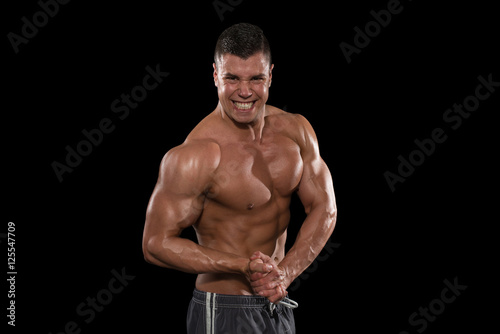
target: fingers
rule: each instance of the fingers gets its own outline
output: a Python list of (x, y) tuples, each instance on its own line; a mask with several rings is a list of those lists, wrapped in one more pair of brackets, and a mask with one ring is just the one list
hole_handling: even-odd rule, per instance
[(251, 260), (249, 265), (249, 269), (252, 274), (255, 273), (266, 273), (270, 272), (273, 268), (273, 266), (269, 264), (264, 263), (261, 259), (257, 258), (255, 259)]
[(259, 279), (252, 279), (250, 283), (254, 292), (259, 295), (267, 298), (272, 297), (279, 300), (286, 296), (286, 289), (283, 283), (283, 280), (279, 272), (273, 270), (273, 271), (263, 277)]
[(282, 284), (278, 284), (274, 289), (267, 290), (263, 290), (258, 294), (261, 296), (267, 298), (270, 302), (275, 303), (277, 303), (287, 296), (288, 293)]
[(267, 276), (269, 272), (254, 272), (249, 275), (249, 279), (250, 285), (253, 282), (257, 281)]
[(273, 289), (277, 284), (281, 283), (281, 278), (278, 272), (274, 270), (273, 270), (267, 274), (258, 273), (253, 275), (251, 275), (251, 281), (250, 283), (255, 292), (257, 292), (257, 293), (262, 290)]
[(284, 287), (284, 286), (280, 284), (276, 289), (276, 293), (273, 295), (269, 297), (267, 297), (269, 301), (273, 303), (277, 303), (286, 297), (288, 293)]
[(255, 251), (250, 258), (250, 260), (260, 259), (265, 263), (271, 263), (272, 261), (272, 259), (267, 255), (259, 251)]
[(255, 293), (266, 298), (272, 303), (276, 303), (286, 297), (287, 293), (286, 289), (283, 283), (283, 278), (279, 271), (281, 271), (271, 257), (259, 251), (255, 251), (250, 258), (249, 269), (250, 273), (249, 278), (250, 283)]
[(263, 291), (272, 291), (282, 283), (277, 280), (268, 280), (262, 279), (258, 281), (251, 282), (251, 285), (254, 291), (255, 292), (259, 294)]

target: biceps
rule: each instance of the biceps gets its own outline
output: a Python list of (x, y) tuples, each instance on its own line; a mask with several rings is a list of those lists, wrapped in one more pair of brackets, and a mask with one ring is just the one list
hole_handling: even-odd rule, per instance
[(186, 228), (193, 225), (198, 219), (203, 209), (204, 198), (201, 196), (191, 195), (175, 194), (165, 190), (155, 189), (148, 206), (146, 217), (146, 228), (145, 233), (147, 232), (153, 235), (161, 235), (164, 237), (176, 236), (180, 235), (181, 231)]
[(323, 206), (329, 212), (335, 211), (335, 199), (331, 175), (327, 165), (321, 158), (319, 158), (312, 161), (304, 162), (304, 169), (302, 179), (297, 193), (304, 207), (307, 214), (314, 208), (318, 206)]

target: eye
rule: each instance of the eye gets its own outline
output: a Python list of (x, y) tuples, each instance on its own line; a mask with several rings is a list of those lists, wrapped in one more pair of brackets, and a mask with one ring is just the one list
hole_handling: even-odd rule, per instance
[(262, 77), (254, 77), (250, 80), (252, 80), (252, 82), (260, 82), (264, 80), (264, 78)]
[(238, 78), (234, 76), (229, 76), (225, 77), (225, 80), (230, 83), (236, 83), (238, 80)]

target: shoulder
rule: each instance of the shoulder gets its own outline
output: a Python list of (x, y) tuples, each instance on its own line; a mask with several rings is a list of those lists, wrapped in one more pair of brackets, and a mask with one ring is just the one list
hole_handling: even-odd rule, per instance
[(202, 167), (206, 169), (216, 168), (220, 160), (220, 147), (215, 138), (210, 132), (215, 130), (216, 126), (214, 126), (214, 115), (211, 113), (198, 123), (198, 124), (189, 134), (182, 144), (171, 149), (164, 156), (161, 165), (168, 168), (175, 167), (186, 169), (198, 169)]
[(305, 158), (315, 158), (319, 157), (319, 149), (317, 137), (313, 128), (309, 121), (303, 116), (299, 114), (295, 114), (295, 120), (296, 124), (295, 133), (295, 139), (301, 150), (301, 155)]
[(221, 130), (221, 119), (215, 109), (214, 111), (204, 117), (191, 131), (188, 135), (186, 139), (185, 143), (199, 142), (208, 141), (217, 142), (217, 139), (220, 134)]
[(296, 113), (291, 113), (270, 105), (266, 105), (267, 116), (272, 119), (276, 122), (282, 121), (288, 126), (294, 129), (301, 129), (305, 128), (308, 130), (312, 130), (312, 127), (307, 119), (303, 115)]
[(164, 156), (160, 165), (159, 182), (174, 185), (182, 186), (183, 184), (191, 186), (195, 184), (198, 186), (208, 183), (212, 174), (218, 167), (220, 160), (221, 153), (219, 145), (215, 142), (211, 140), (188, 140), (182, 144), (169, 150)]
[(306, 148), (317, 143), (316, 133), (307, 118), (300, 114), (296, 113), (290, 113), (272, 106), (268, 106), (268, 116), (274, 129), (279, 130), (284, 130), (301, 148)]
[(196, 139), (187, 141), (180, 145), (169, 150), (164, 156), (162, 160), (162, 166), (167, 167), (187, 167), (190, 169), (195, 169), (204, 166), (209, 168), (212, 167), (216, 168), (220, 159), (220, 147), (216, 142), (208, 139), (206, 140), (197, 140)]
[(165, 154), (162, 161), (165, 162), (169, 162), (173, 160), (179, 163), (186, 163), (191, 162), (193, 163), (199, 160), (209, 164), (216, 161), (220, 154), (220, 149), (219, 145), (215, 141), (208, 139), (205, 140), (201, 139), (190, 139), (192, 140), (187, 140), (182, 144), (171, 149)]

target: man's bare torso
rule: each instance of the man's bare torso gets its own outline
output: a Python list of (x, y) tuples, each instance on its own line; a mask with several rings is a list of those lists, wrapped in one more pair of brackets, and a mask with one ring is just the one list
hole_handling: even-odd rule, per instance
[[(271, 106), (266, 106), (265, 122), (261, 137), (253, 141), (235, 136), (234, 132), (228, 132), (223, 123), (220, 112), (216, 110), (206, 117), (191, 133), (183, 145), (217, 145), (220, 151), (220, 159), (217, 167), (211, 176), (211, 182), (205, 192), (202, 214), (194, 225), (200, 245), (217, 250), (248, 257), (254, 252), (259, 250), (269, 255), (278, 262), (283, 259), (287, 228), (290, 216), (289, 209), (290, 199), (300, 182), (303, 168), (300, 148), (295, 139), (300, 135), (295, 116)], [(236, 274), (199, 274), (195, 285), (199, 290), (228, 294), (252, 294), (252, 290), (245, 278)]]

